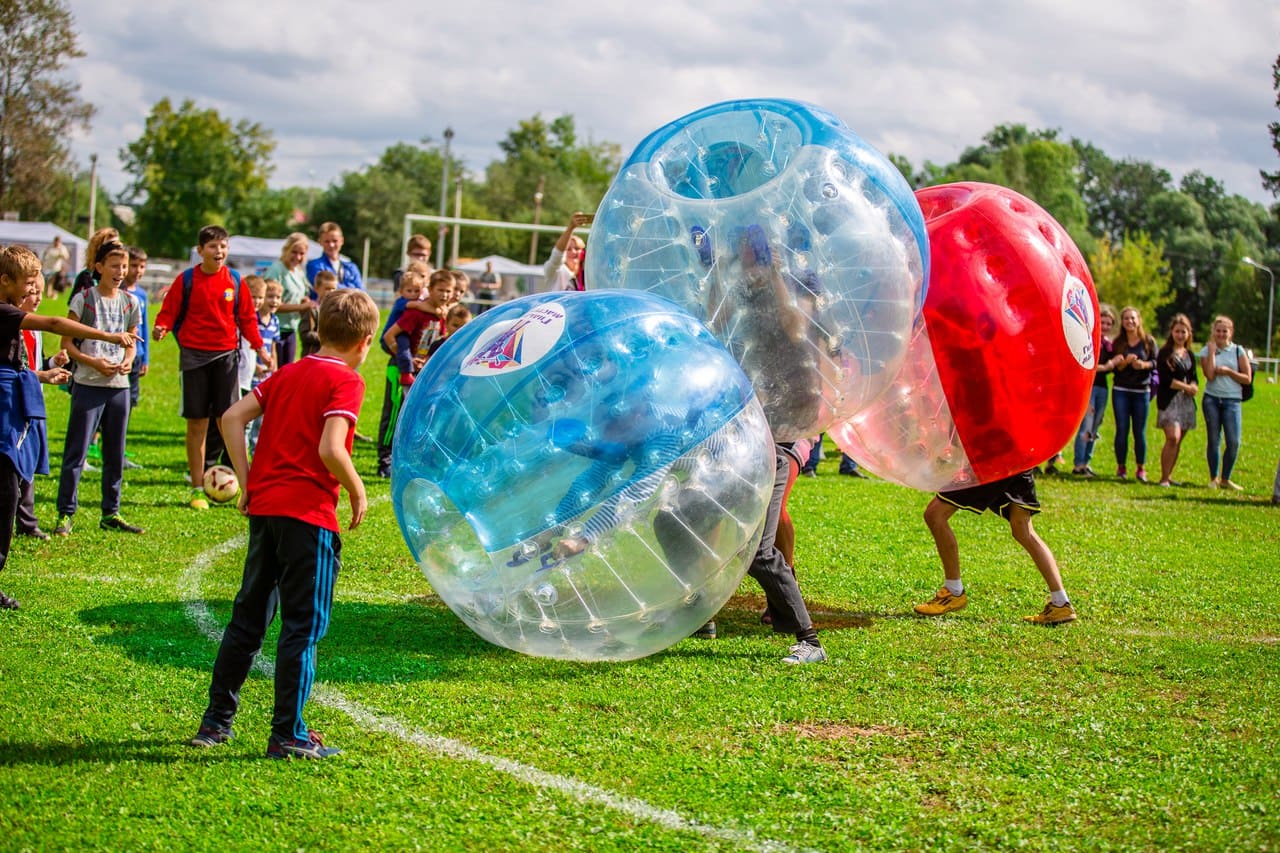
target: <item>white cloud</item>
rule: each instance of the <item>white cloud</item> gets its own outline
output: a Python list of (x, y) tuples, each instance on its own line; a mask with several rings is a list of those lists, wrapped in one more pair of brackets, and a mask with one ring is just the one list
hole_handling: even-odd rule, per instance
[(1224, 181), (1229, 191), (1266, 202), (1256, 172), (1277, 167), (1265, 126), (1277, 118), (1270, 73), (1280, 39), (1280, 7), (1266, 0), (1178, 3), (1023, 0), (1019, 2), (829, 1), (761, 6), (731, 0), (571, 3), (553, 0), (521, 9), (501, 0), (443, 4), (372, 0), (363, 3), (231, 0), (215, 7), (122, 0), (110, 4), (70, 0), (88, 57), (72, 67), (85, 98), (100, 107), (90, 134), (74, 143), (79, 158), (98, 151), (108, 190), (124, 188), (116, 152), (139, 134), (151, 106), (162, 97), (191, 98), (235, 121), (245, 117), (272, 129), (278, 141), (275, 184), (325, 184), (398, 141), (439, 140), (446, 124), (455, 128), (454, 148), (475, 173), (500, 156), (497, 144), (522, 118), (572, 113), (582, 136), (620, 144), (625, 153), (650, 131), (696, 108), (733, 97), (792, 97), (812, 101), (838, 115), (874, 145), (913, 160), (947, 163), (998, 123), (1020, 122), (1088, 140), (1112, 156), (1150, 160), (1178, 175), (1196, 167)]

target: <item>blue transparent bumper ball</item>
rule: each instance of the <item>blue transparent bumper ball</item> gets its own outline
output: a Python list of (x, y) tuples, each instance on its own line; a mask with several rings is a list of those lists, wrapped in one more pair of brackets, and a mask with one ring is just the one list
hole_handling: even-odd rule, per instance
[(923, 217), (908, 183), (891, 163), (830, 113), (806, 103), (768, 99), (733, 101), (710, 106), (672, 122), (644, 139), (621, 169), (595, 214), (585, 275), (589, 287), (639, 289), (669, 298), (705, 322), (740, 362), (754, 386), (778, 441), (810, 437), (861, 409), (889, 386), (904, 358), (914, 319), (924, 301), (929, 253)]
[(405, 400), (394, 443), (391, 486), (395, 512), (406, 542), (435, 591), (472, 630), (495, 644), (532, 655), (579, 660), (627, 660), (655, 653), (686, 637), (717, 612), (737, 587), (759, 542), (773, 481), (772, 439), (762, 410), (736, 361), (699, 321), (665, 299), (636, 291), (543, 294), (516, 300), (487, 311), (451, 337), (432, 357)]

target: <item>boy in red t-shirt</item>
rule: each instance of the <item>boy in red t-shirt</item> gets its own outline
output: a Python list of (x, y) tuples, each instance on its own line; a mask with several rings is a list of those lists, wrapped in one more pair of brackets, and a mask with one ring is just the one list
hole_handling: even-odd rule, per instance
[(202, 227), (197, 239), (201, 263), (191, 270), (192, 282), (189, 295), (184, 287), (185, 272), (179, 275), (169, 287), (155, 321), (153, 339), (159, 342), (172, 330), (181, 348), (180, 363), (182, 396), (181, 413), (186, 422), (186, 452), (191, 484), (195, 489), (189, 503), (193, 509), (209, 509), (202, 488), (206, 437), (210, 419), (218, 419), (240, 396), (239, 367), (239, 342), (242, 335), (266, 362), (272, 359), (259, 334), (257, 314), (249, 288), (238, 285), (225, 264), (228, 252), (228, 231), (217, 225)]
[[(441, 270), (431, 274), (424, 299), (408, 301), (404, 311), (383, 331), (382, 342), (388, 352), (394, 353), (387, 372), (387, 383), (378, 436), (378, 462), (377, 475), (382, 478), (390, 477), (393, 440), (404, 396), (412, 384), (414, 375), (423, 366), (430, 343), (444, 335), (448, 300), (452, 295), (454, 280), (449, 270)], [(410, 357), (411, 363), (405, 364), (405, 355)], [(401, 282), (410, 277), (407, 272)]]
[[(352, 513), (349, 529), (359, 526), (368, 508), (365, 489), (349, 455), (366, 386), (357, 369), (365, 361), (379, 322), (379, 309), (365, 291), (345, 288), (325, 296), (319, 305), (320, 350), (275, 372), (224, 413), (220, 427), (242, 488), (238, 507), (249, 519), (249, 536), (242, 583), (214, 665), (208, 706), (191, 746), (213, 746), (230, 740), (239, 694), (278, 604), (282, 620), (275, 664), (275, 705), (267, 752), (270, 758), (326, 758), (339, 753), (306, 727), (301, 714), (315, 675), (315, 646), (327, 631), (341, 548), (336, 510), (340, 487), (347, 489)], [(248, 462), (245, 426), (259, 415), (263, 420), (253, 464)]]

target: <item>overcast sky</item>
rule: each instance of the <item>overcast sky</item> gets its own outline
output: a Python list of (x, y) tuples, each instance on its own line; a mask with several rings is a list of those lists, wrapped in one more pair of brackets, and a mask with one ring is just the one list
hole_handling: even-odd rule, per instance
[(258, 121), (276, 135), (274, 186), (326, 186), (344, 171), (360, 170), (396, 141), (441, 140), (446, 126), (454, 129), (453, 150), (474, 176), (500, 155), (497, 144), (524, 117), (573, 114), (582, 137), (618, 143), (625, 157), (646, 134), (699, 107), (732, 98), (783, 97), (811, 101), (833, 112), (880, 151), (945, 164), (999, 123), (1022, 123), (1090, 141), (1114, 158), (1148, 160), (1179, 177), (1196, 168), (1222, 181), (1229, 192), (1270, 204), (1257, 172), (1280, 168), (1266, 125), (1279, 119), (1270, 71), (1280, 49), (1280, 4), (1273, 0), (1055, 0), (926, 2), (922, 0), (760, 3), (741, 0), (646, 0), (590, 2), (485, 0), (440, 3), (421, 0), (233, 0), (196, 4), (143, 0), (69, 0), (86, 57), (71, 66), (83, 97), (99, 108), (90, 132), (74, 140), (73, 151), (82, 164), (98, 152), (103, 186), (118, 194), (126, 185), (118, 150), (138, 137), (156, 100), (190, 98), (230, 119)]

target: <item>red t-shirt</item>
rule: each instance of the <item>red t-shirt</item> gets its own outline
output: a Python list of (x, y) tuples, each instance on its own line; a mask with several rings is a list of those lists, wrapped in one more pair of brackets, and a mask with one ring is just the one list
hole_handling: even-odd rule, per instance
[[(177, 335), (179, 344), (184, 348), (212, 352), (226, 352), (238, 349), (240, 334), (258, 350), (263, 346), (250, 289), (242, 283), (240, 287), (239, 303), (235, 305), (237, 288), (228, 268), (224, 266), (213, 274), (205, 273), (198, 264), (193, 271), (193, 281), (186, 314)], [(172, 329), (180, 310), (183, 296), (183, 274), (179, 274), (168, 289), (154, 324), (156, 328)]]
[(356, 421), (365, 395), (364, 379), (341, 359), (311, 355), (279, 369), (252, 390), (264, 412), (259, 438), (248, 476), (249, 514), (257, 516), (286, 516), (339, 533), (336, 507), (341, 486), (324, 464), (318, 450), (326, 419), (336, 416), (348, 419), (353, 425), (346, 438), (346, 451), (351, 452)]
[(416, 354), (425, 356), (432, 342), (444, 336), (446, 327), (444, 317), (439, 316), (415, 309), (406, 309), (396, 321), (401, 330), (410, 335), (411, 350)]

